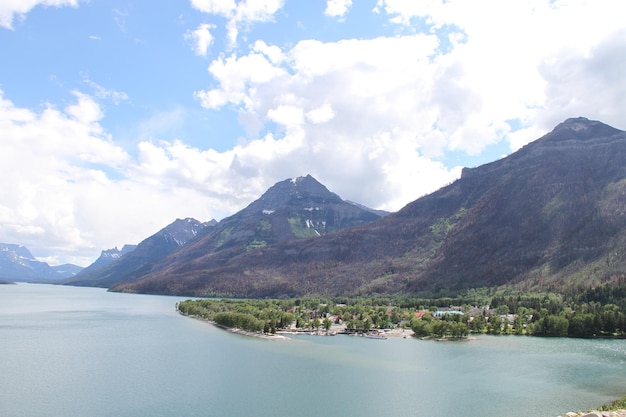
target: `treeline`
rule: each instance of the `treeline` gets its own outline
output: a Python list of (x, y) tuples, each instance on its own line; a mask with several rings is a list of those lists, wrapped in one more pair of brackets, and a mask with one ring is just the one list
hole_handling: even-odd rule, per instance
[(610, 337), (626, 335), (626, 316), (624, 312), (624, 299), (613, 296), (609, 297), (607, 291), (605, 301), (614, 301), (620, 304), (598, 302), (595, 295), (603, 293), (596, 290), (584, 290), (579, 293), (565, 294), (521, 294), (505, 296), (494, 296), (491, 301), (491, 307), (506, 314), (515, 314), (519, 318), (519, 323), (525, 327), (525, 332), (513, 328), (515, 333), (542, 336), (583, 337)]
[(201, 318), (212, 321), (221, 326), (255, 332), (275, 333), (277, 329), (283, 329), (289, 327), (296, 319), (295, 315), (287, 311), (289, 308), (278, 300), (187, 300), (177, 304), (177, 309), (183, 314)]
[[(303, 329), (328, 329), (334, 324), (342, 324), (348, 329), (359, 331), (400, 327), (411, 328), (417, 337), (462, 338), (470, 334), (510, 334), (540, 336), (579, 337), (626, 337), (626, 317), (620, 298), (594, 290), (568, 295), (549, 293), (498, 293), (490, 289), (471, 291), (460, 297), (432, 298), (401, 297), (303, 298), (280, 300), (219, 300), (215, 299), (189, 300), (177, 304), (181, 313), (213, 321), (219, 325), (257, 332), (273, 333), (279, 330), (292, 328)], [(618, 303), (604, 304), (596, 299), (601, 297)], [(437, 313), (438, 317), (433, 313), (443, 309), (451, 310), (450, 314)]]
[(411, 320), (410, 326), (417, 337), (463, 337), (469, 334), (490, 334), (497, 335), (508, 334), (538, 336), (589, 338), (594, 337), (621, 337), (626, 336), (626, 325), (623, 313), (615, 310), (611, 306), (595, 314), (576, 312), (569, 310), (556, 314), (549, 314), (547, 309), (542, 308), (538, 311), (532, 310), (524, 310), (517, 314), (499, 314), (490, 310), (490, 315), (480, 314), (472, 317), (468, 314), (460, 315), (445, 315), (440, 318), (435, 318), (429, 314)]
[(425, 338), (433, 337), (438, 338), (453, 338), (457, 339), (467, 337), (470, 332), (470, 328), (468, 325), (469, 319), (469, 315), (448, 314), (439, 319), (435, 319), (432, 315), (425, 315), (419, 318), (415, 317), (410, 322), (410, 327), (413, 331), (416, 337)]
[(626, 337), (626, 316), (623, 309), (618, 304), (603, 304), (597, 301), (582, 302), (579, 300), (590, 299), (583, 293), (575, 295), (537, 294), (493, 295), (488, 306), (478, 313), (470, 314), (471, 310), (465, 306), (462, 310), (465, 314), (447, 314), (438, 319), (427, 313), (411, 320), (410, 326), (418, 337), (459, 337), (459, 326), (452, 323), (462, 323), (467, 325), (467, 333), (472, 334), (491, 334), (495, 335), (508, 334), (536, 336), (588, 338), (599, 337)]

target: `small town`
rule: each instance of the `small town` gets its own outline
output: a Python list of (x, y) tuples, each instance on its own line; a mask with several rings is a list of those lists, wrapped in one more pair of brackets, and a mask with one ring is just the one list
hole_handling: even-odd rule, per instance
[(206, 320), (227, 328), (237, 329), (262, 335), (287, 334), (303, 334), (326, 335), (346, 334), (378, 338), (393, 336), (444, 339), (463, 339), (473, 334), (546, 336), (559, 337), (623, 337), (626, 333), (626, 322), (624, 314), (617, 306), (594, 303), (575, 304), (574, 301), (547, 295), (520, 295), (505, 297), (494, 296), (489, 304), (473, 305), (468, 304), (441, 306), (442, 300), (431, 299), (397, 300), (398, 304), (389, 304), (393, 300), (370, 298), (354, 299), (347, 302), (336, 302), (314, 298), (289, 300), (246, 300), (210, 299), (181, 301), (176, 307), (180, 313)]

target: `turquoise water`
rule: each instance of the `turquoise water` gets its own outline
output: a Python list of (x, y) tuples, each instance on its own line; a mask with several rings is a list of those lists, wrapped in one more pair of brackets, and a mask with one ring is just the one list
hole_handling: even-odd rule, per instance
[(181, 298), (108, 293), (100, 289), (24, 284), (0, 286), (0, 416), (275, 416), (483, 416), (555, 416), (566, 411), (585, 410), (626, 394), (626, 341), (551, 339), (520, 337), (483, 337), (467, 342), (438, 342), (401, 339), (374, 340), (348, 336), (324, 337), (302, 336), (286, 341), (270, 341), (231, 334), (208, 324), (178, 315), (173, 306)]

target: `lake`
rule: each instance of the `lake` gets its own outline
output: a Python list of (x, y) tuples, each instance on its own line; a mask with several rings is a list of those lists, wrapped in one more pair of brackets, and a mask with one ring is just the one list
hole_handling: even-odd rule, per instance
[(556, 416), (567, 411), (586, 410), (626, 394), (626, 340), (597, 340), (555, 339), (507, 336), (484, 336), (465, 342), (441, 342), (396, 338), (381, 340), (339, 335), (334, 337), (298, 336), (283, 342), (240, 336), (176, 313), (174, 304), (184, 298), (109, 293), (101, 289), (28, 284), (0, 285), (0, 417), (75, 416), (204, 416), (235, 417), (340, 416), (344, 417), (471, 416)]

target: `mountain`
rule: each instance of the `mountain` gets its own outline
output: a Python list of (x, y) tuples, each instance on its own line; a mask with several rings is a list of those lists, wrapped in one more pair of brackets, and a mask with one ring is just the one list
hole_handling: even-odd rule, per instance
[(82, 271), (85, 268), (72, 264), (64, 264), (56, 266), (50, 266), (56, 273), (58, 279), (64, 279), (68, 278), (73, 277)]
[(101, 254), (97, 260), (90, 265), (83, 269), (82, 273), (85, 275), (92, 273), (92, 272), (112, 263), (118, 260), (124, 255), (133, 251), (136, 249), (137, 245), (125, 244), (120, 251), (117, 247), (110, 249), (102, 250)]
[(27, 248), (22, 245), (0, 243), (0, 279), (11, 281), (36, 282), (48, 282), (69, 276), (82, 268), (75, 265), (66, 265), (59, 267), (52, 267), (46, 263), (36, 260)]
[(212, 252), (224, 248), (235, 247), (238, 251), (247, 250), (297, 238), (317, 237), (377, 220), (381, 215), (370, 209), (342, 200), (337, 194), (333, 193), (311, 176), (307, 175), (278, 182), (264, 193), (260, 198), (233, 216), (223, 220), (216, 232), (219, 236), (208, 237), (196, 245), (207, 245)]
[(316, 238), (335, 233), (341, 230), (360, 226), (379, 219), (380, 215), (352, 203), (346, 202), (311, 176), (307, 175), (278, 182), (270, 188), (258, 199), (234, 215), (224, 219), (211, 231), (168, 257), (159, 261), (152, 266), (152, 273), (168, 269), (173, 265), (177, 265), (182, 268), (192, 268), (196, 262), (206, 263), (215, 267), (228, 264), (245, 255), (279, 243), (288, 244), (293, 241), (309, 238)]
[(193, 240), (207, 229), (215, 226), (215, 221), (203, 223), (191, 218), (178, 219), (158, 232), (144, 240), (136, 246), (125, 245), (120, 252), (116, 249), (104, 251), (98, 260), (74, 277), (62, 283), (69, 285), (108, 287), (124, 282), (131, 282), (151, 271), (152, 265), (158, 260), (174, 252)]
[[(178, 252), (161, 268), (132, 284), (119, 286), (114, 290), (146, 293), (251, 297), (303, 296), (316, 294), (337, 295), (412, 293), (444, 294), (471, 288), (507, 285), (525, 289), (571, 289), (604, 285), (626, 279), (626, 133), (596, 121), (577, 118), (566, 120), (551, 132), (503, 159), (475, 168), (465, 170), (457, 181), (409, 204), (400, 211), (370, 223), (313, 239), (299, 240), (278, 240), (252, 251), (239, 251), (236, 256), (221, 257), (215, 251), (218, 244), (223, 246), (235, 239), (235, 229), (222, 228)], [(269, 203), (253, 203), (260, 209), (271, 210)]]

